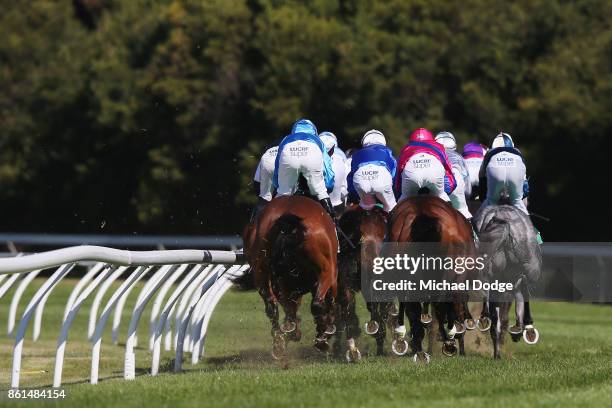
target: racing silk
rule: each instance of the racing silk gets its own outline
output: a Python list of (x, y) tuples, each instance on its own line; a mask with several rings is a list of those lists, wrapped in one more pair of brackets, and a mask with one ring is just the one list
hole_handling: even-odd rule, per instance
[(395, 179), (395, 185), (396, 191), (401, 191), (401, 174), (410, 158), (415, 155), (421, 153), (427, 153), (437, 158), (443, 166), (445, 170), (444, 185), (444, 189), (447, 194), (452, 193), (456, 187), (456, 181), (451, 168), (444, 146), (436, 142), (423, 142), (415, 141), (405, 145), (400, 154), (398, 171), (397, 171)]
[[(520, 150), (514, 147), (500, 147), (489, 150), (485, 156), (480, 170), (479, 177), (479, 196), (481, 201), (485, 200), (487, 195), (487, 191), (486, 170), (492, 158), (497, 154), (503, 152), (507, 152), (519, 156), (522, 162), (526, 165), (525, 160)], [(529, 195), (529, 185), (526, 177), (523, 183), (523, 198), (527, 198)]]
[(446, 152), (448, 156), (449, 161), (452, 167), (459, 169), (465, 185), (465, 195), (469, 197), (471, 194), (471, 186), (469, 172), (463, 156), (455, 150), (447, 150)]
[(381, 144), (372, 144), (374, 145), (369, 145), (355, 152), (351, 157), (351, 170), (348, 176), (348, 187), (349, 193), (356, 193), (356, 192), (353, 182), (354, 173), (361, 167), (370, 164), (372, 164), (386, 167), (392, 178), (396, 175), (397, 164), (395, 159), (393, 156), (391, 149)]
[(297, 132), (292, 134), (285, 136), (281, 142), (278, 149), (279, 154), (276, 155), (273, 182), (273, 186), (278, 189), (278, 176), (279, 160), (284, 146), (288, 143), (300, 140), (310, 142), (318, 146), (323, 155), (323, 162), (324, 166), (323, 171), (326, 190), (330, 191), (333, 190), (334, 184), (334, 174), (332, 160), (320, 138), (316, 135), (302, 132)]

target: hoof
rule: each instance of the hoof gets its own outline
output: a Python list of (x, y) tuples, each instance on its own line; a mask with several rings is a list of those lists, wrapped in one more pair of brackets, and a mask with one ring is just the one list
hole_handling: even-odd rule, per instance
[(280, 327), (280, 331), (283, 333), (290, 333), (294, 331), (295, 331), (297, 326), (295, 322), (289, 321), (285, 321)]
[(324, 334), (330, 336), (335, 334), (337, 329), (336, 330), (336, 326), (333, 324), (328, 326), (327, 327), (324, 333)]
[(300, 329), (298, 329), (286, 334), (286, 336), (287, 340), (295, 342), (299, 342), (301, 339), (302, 333)]
[(455, 335), (459, 335), (464, 334), (466, 330), (466, 326), (464, 324), (457, 322), (455, 322), (454, 325)]
[(486, 332), (490, 330), (492, 322), (491, 321), (489, 317), (483, 316), (477, 322), (477, 328), (482, 332)]
[(429, 314), (421, 314), (420, 319), (421, 323), (425, 325), (427, 325), (431, 324), (432, 320), (433, 320), (431, 315)]
[(514, 336), (515, 335), (520, 335), (523, 333), (523, 329), (519, 326), (515, 324), (508, 329), (509, 333)]
[(286, 355), (286, 342), (284, 336), (281, 334), (279, 334), (274, 336), (273, 342), (272, 353), (271, 351), (272, 356), (275, 360), (279, 360), (284, 358)]
[(378, 333), (379, 327), (379, 326), (378, 322), (374, 320), (370, 320), (370, 321), (366, 323), (364, 327), (366, 334), (371, 335)]
[(443, 343), (442, 351), (444, 355), (449, 357), (453, 357), (457, 355), (457, 349), (456, 345), (454, 341), (447, 341)]
[(394, 302), (389, 308), (388, 313), (392, 316), (398, 316), (399, 312), (397, 305), (396, 306)]
[(328, 352), (330, 348), (329, 344), (326, 339), (325, 339), (317, 338), (319, 339), (315, 339), (314, 347), (319, 351), (322, 352)]
[(421, 363), (429, 364), (430, 362), (430, 355), (425, 352), (421, 351), (415, 353), (412, 358), (413, 362), (416, 363), (423, 362)]
[(476, 321), (474, 319), (470, 318), (469, 319), (465, 319), (464, 324), (464, 325), (468, 331), (471, 331), (476, 329), (477, 325)]
[(394, 339), (391, 346), (393, 353), (399, 356), (405, 355), (408, 351), (409, 345), (408, 347), (408, 343), (405, 339), (401, 338), (403, 339)]
[(522, 333), (516, 334), (510, 333), (511, 339), (514, 343), (516, 343), (520, 341), (522, 337)]
[(346, 357), (346, 361), (349, 363), (355, 362), (359, 362), (360, 361), (362, 357), (360, 351), (355, 347), (352, 349), (347, 349), (345, 357)]
[(522, 335), (525, 342), (530, 345), (533, 345), (539, 342), (539, 332), (536, 328), (531, 325), (527, 325)]

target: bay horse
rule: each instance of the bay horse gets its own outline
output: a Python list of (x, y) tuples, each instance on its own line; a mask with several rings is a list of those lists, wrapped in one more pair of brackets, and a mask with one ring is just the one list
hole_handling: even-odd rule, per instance
[[(390, 214), (390, 227), (389, 242), (439, 243), (441, 247), (449, 248), (448, 256), (475, 256), (476, 250), (469, 222), (447, 202), (435, 196), (425, 194), (407, 198), (400, 202)], [(459, 337), (460, 354), (464, 354), (463, 334), (466, 330), (466, 326), (476, 326), (467, 308), (466, 295), (452, 294), (453, 302), (437, 302), (432, 304), (439, 326), (439, 334), (443, 342), (443, 352), (447, 355), (455, 355), (457, 351), (455, 344), (455, 336)], [(404, 315), (408, 315), (411, 331), (410, 345), (415, 363), (420, 361), (429, 362), (430, 358), (428, 353), (423, 352), (422, 345), (428, 316), (423, 311), (423, 304), (419, 302), (400, 302), (397, 326), (395, 332), (396, 339), (392, 342), (392, 350), (400, 356), (408, 352), (408, 344), (405, 339)], [(462, 282), (467, 279), (466, 274), (459, 275), (451, 270), (442, 278), (455, 282)], [(449, 333), (444, 327), (446, 322)], [(430, 352), (432, 346), (430, 341)]]
[[(487, 296), (483, 305), (483, 318), (491, 320), (491, 336), (493, 343), (493, 357), (497, 359), (501, 358), (500, 346), (503, 342), (503, 334), (507, 329), (511, 334), (512, 340), (516, 342), (522, 337), (527, 344), (535, 344), (539, 339), (539, 333), (533, 324), (529, 303), (529, 285), (539, 280), (541, 275), (542, 259), (540, 246), (537, 241), (535, 229), (528, 215), (510, 204), (492, 205), (480, 209), (475, 217), (475, 225), (480, 240), (481, 252), (487, 255), (488, 260), (484, 273), (487, 279), (514, 283), (514, 288), (513, 292), (497, 293), (493, 296)], [(515, 303), (516, 324), (508, 329), (508, 315), (513, 299)]]
[[(235, 281), (244, 289), (255, 288), (263, 299), (266, 313), (271, 322), (273, 342), (272, 354), (275, 359), (284, 357), (286, 352), (286, 338), (297, 342), (302, 338), (297, 313), (303, 294), (312, 293), (311, 311), (316, 325), (315, 347), (322, 351), (327, 351), (329, 347), (327, 340), (335, 331), (333, 310), (337, 292), (337, 261), (338, 243), (335, 232), (334, 222), (318, 202), (303, 196), (283, 196), (274, 198), (246, 227), (243, 234), (245, 256), (250, 266), (249, 272)], [(283, 307), (285, 314), (284, 324), (279, 324), (278, 303)]]
[[(345, 331), (348, 348), (344, 356), (348, 362), (353, 362), (361, 359), (361, 354), (356, 344), (356, 338), (360, 335), (359, 321), (355, 309), (355, 294), (361, 290), (361, 272), (364, 267), (370, 269), (374, 258), (380, 255), (380, 248), (387, 235), (387, 213), (377, 206), (370, 210), (363, 209), (356, 204), (349, 205), (339, 220), (339, 224), (346, 236), (340, 243), (341, 249), (338, 260), (338, 267), (339, 271), (338, 282), (339, 311), (337, 319), (339, 328), (338, 337)], [(382, 355), (385, 336), (385, 323), (394, 304), (382, 302), (366, 302), (371, 318), (365, 326), (366, 333), (375, 336), (377, 347), (377, 355)]]

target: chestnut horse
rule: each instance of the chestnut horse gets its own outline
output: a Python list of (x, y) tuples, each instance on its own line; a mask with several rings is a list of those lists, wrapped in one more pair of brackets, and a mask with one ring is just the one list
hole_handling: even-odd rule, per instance
[[(236, 281), (244, 288), (256, 288), (264, 301), (265, 311), (272, 324), (273, 348), (272, 353), (275, 358), (284, 357), (286, 349), (285, 337), (298, 342), (301, 337), (297, 312), (302, 296), (308, 292), (312, 293), (311, 311), (315, 319), (316, 329), (315, 348), (325, 352), (329, 347), (327, 340), (335, 331), (333, 310), (337, 291), (337, 256), (338, 246), (334, 223), (319, 203), (309, 198), (301, 196), (285, 196), (274, 198), (245, 229), (243, 236), (245, 256), (251, 267), (248, 273)], [(283, 307), (285, 314), (284, 324), (279, 325), (278, 303)]]
[[(361, 271), (363, 267), (370, 269), (374, 258), (380, 255), (380, 248), (387, 235), (387, 215), (382, 209), (375, 207), (371, 210), (365, 210), (356, 205), (350, 205), (339, 219), (340, 228), (345, 232), (346, 238), (341, 241), (341, 250), (338, 261), (339, 272), (338, 283), (340, 313), (338, 318), (339, 328), (338, 337), (345, 331), (348, 348), (345, 355), (348, 362), (357, 361), (362, 357), (355, 342), (360, 333), (359, 322), (355, 310), (355, 294), (361, 290)], [(377, 354), (382, 355), (385, 336), (385, 323), (389, 315), (389, 310), (393, 305), (392, 303), (376, 302), (367, 302), (367, 307), (372, 317), (365, 327), (367, 333), (375, 336), (377, 344)]]
[[(437, 197), (426, 195), (419, 195), (399, 202), (390, 215), (390, 242), (440, 243), (441, 247), (448, 248), (450, 252), (444, 255), (453, 257), (460, 256), (475, 256), (476, 250), (469, 222), (448, 203)], [(439, 325), (439, 333), (444, 343), (443, 352), (447, 355), (456, 355), (455, 335), (459, 335), (460, 351), (464, 353), (462, 334), (465, 332), (466, 325), (476, 326), (467, 307), (466, 296), (451, 293), (454, 302), (439, 302), (432, 305)], [(403, 355), (408, 351), (408, 345), (404, 338), (406, 331), (404, 325), (404, 314), (408, 315), (412, 337), (410, 343), (415, 362), (421, 360), (429, 363), (429, 354), (423, 352), (422, 343), (425, 332), (426, 316), (423, 312), (423, 305), (419, 302), (400, 302), (396, 335), (392, 348), (396, 354)], [(466, 274), (458, 275), (452, 271), (443, 278), (459, 283), (466, 279)], [(450, 332), (445, 331), (445, 322)]]

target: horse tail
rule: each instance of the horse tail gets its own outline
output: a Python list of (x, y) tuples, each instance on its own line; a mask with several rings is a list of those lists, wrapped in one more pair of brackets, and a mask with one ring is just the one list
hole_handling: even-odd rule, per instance
[(424, 214), (419, 214), (414, 219), (411, 226), (411, 232), (412, 242), (439, 242), (441, 238), (441, 233), (438, 219)]
[(270, 256), (273, 275), (283, 272), (288, 272), (291, 274), (297, 274), (298, 255), (305, 238), (305, 228), (301, 218), (293, 214), (285, 214), (279, 218), (271, 229), (268, 236), (268, 240), (271, 244), (271, 252)]
[(511, 201), (510, 194), (507, 188), (508, 187), (503, 187), (500, 193), (499, 202), (500, 205), (511, 205)]

